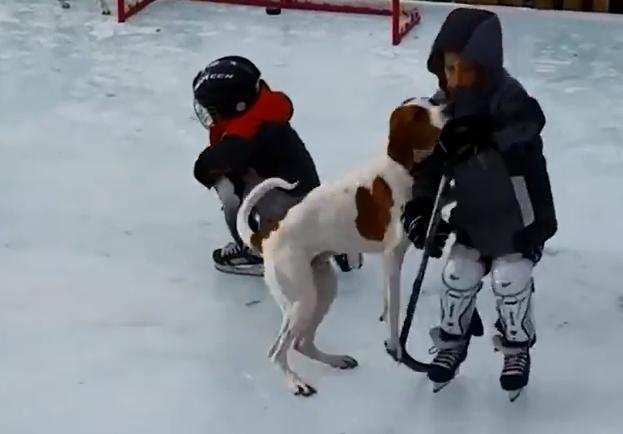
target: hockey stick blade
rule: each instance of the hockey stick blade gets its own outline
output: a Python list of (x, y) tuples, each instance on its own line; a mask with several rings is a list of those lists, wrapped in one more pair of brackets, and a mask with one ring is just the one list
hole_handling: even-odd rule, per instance
[(426, 363), (419, 361), (415, 359), (403, 348), (402, 354), (402, 358), (398, 359), (395, 349), (386, 349), (386, 352), (396, 361), (403, 364), (413, 371), (418, 372), (425, 373), (429, 371), (430, 365)]

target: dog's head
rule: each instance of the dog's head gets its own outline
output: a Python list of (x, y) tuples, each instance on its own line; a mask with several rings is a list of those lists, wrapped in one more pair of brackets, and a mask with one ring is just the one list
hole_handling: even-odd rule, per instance
[(413, 98), (406, 101), (395, 109), (390, 116), (389, 139), (387, 152), (390, 157), (410, 171), (416, 163), (420, 162), (430, 155), (437, 143), (441, 129), (444, 123), (443, 106), (435, 106), (426, 98), (417, 99)]

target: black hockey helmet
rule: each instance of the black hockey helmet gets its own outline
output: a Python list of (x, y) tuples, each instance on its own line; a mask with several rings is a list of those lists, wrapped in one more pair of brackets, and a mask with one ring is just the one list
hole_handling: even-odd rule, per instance
[(215, 60), (197, 74), (193, 81), (193, 90), (195, 111), (199, 119), (206, 128), (212, 120), (234, 117), (243, 113), (252, 105), (258, 95), (261, 72), (249, 59), (239, 56), (224, 56)]

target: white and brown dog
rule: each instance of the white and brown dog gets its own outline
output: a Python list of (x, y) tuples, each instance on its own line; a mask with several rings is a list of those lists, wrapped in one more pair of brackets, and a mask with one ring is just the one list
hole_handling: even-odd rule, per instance
[(294, 394), (306, 396), (314, 394), (316, 390), (300, 378), (289, 366), (286, 353), (291, 347), (310, 358), (337, 368), (346, 369), (357, 367), (357, 361), (350, 356), (328, 354), (319, 350), (314, 343), (317, 328), (329, 309), (336, 295), (337, 276), (328, 259), (337, 252), (358, 253), (382, 253), (384, 258), (385, 289), (383, 318), (389, 322), (389, 339), (386, 343), (388, 349), (401, 350), (399, 342), (400, 272), (404, 256), (410, 244), (404, 233), (400, 219), (403, 207), (412, 196), (413, 177), (412, 172), (414, 165), (430, 154), (437, 142), (443, 122), (442, 107), (432, 105), (425, 99), (407, 101), (393, 111), (390, 118), (388, 145), (383, 155), (369, 165), (334, 182), (323, 184), (310, 192), (302, 202), (290, 209), (285, 217), (268, 231), (252, 233), (248, 225), (248, 219), (253, 207), (264, 194), (273, 188), (292, 189), (295, 185), (278, 178), (267, 179), (254, 188), (242, 203), (237, 218), (237, 226), (243, 241), (263, 254), (266, 283), (283, 313), (283, 320), (279, 334), (268, 355), (281, 369), (285, 375), (288, 387)]

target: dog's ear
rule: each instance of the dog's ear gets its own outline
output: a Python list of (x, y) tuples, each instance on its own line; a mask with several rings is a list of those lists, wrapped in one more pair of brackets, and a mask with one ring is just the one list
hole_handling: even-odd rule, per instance
[(402, 105), (398, 107), (391, 113), (389, 125), (389, 142), (395, 147), (409, 147), (411, 143), (411, 135), (410, 131), (419, 120), (421, 108), (416, 106), (408, 105)]
[(399, 139), (401, 134), (403, 134), (408, 127), (413, 123), (418, 121), (418, 119), (422, 116), (424, 109), (415, 105), (401, 105), (394, 109), (390, 117), (390, 138), (394, 137), (395, 139)]
[[(415, 161), (414, 152), (425, 151), (430, 151), (436, 145), (440, 131), (432, 124), (429, 113), (427, 109), (418, 105), (411, 104), (398, 106), (392, 113), (390, 117), (390, 125), (388, 151), (388, 155), (393, 159), (405, 167), (410, 171)], [(418, 161), (422, 159), (418, 157)]]

